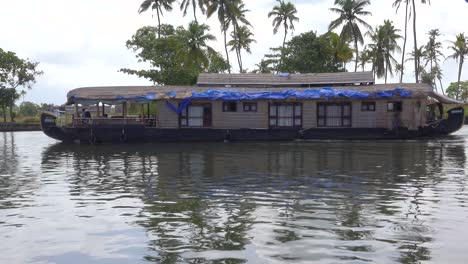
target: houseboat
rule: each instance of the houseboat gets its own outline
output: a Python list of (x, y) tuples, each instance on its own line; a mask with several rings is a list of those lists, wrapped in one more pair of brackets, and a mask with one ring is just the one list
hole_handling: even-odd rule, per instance
[[(330, 139), (399, 139), (444, 136), (456, 131), (462, 127), (464, 119), (464, 109), (460, 107), (444, 110), (448, 105), (453, 106), (461, 103), (436, 92), (428, 84), (375, 84), (372, 72), (352, 73), (280, 74), (200, 74), (196, 86), (125, 86), (77, 88), (67, 93), (67, 105), (74, 105), (74, 112), (69, 122), (60, 121), (52, 114), (44, 112), (41, 116), (42, 129), (47, 136), (65, 142), (93, 143), (110, 142), (247, 141)], [(86, 111), (92, 106), (94, 112)], [(114, 109), (114, 113), (109, 113), (109, 109)]]

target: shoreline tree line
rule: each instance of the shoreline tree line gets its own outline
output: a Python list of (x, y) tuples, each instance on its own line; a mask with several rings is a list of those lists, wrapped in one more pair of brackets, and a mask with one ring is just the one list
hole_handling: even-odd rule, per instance
[[(287, 0), (278, 0), (264, 18), (272, 20), (272, 34), (282, 34), (283, 40), (281, 46), (271, 47), (269, 52), (255, 65), (255, 69), (249, 70), (242, 63), (243, 53), (251, 54), (251, 44), (256, 42), (252, 30), (254, 26), (247, 20), (248, 6), (241, 0), (183, 0), (179, 3), (174, 0), (143, 0), (138, 9), (139, 13), (151, 12), (156, 13), (157, 26), (149, 26), (139, 29), (125, 45), (135, 52), (137, 58), (141, 61), (150, 63), (152, 69), (144, 70), (121, 69), (122, 72), (149, 79), (156, 84), (164, 85), (173, 84), (195, 84), (197, 75), (202, 72), (229, 73), (236, 67), (239, 72), (270, 73), (286, 72), (297, 73), (346, 71), (346, 64), (354, 63), (354, 71), (365, 70), (368, 65), (377, 78), (383, 79), (386, 84), (389, 77), (397, 75), (401, 83), (404, 75), (413, 74), (416, 83), (429, 83), (440, 93), (446, 93), (442, 83), (443, 74), (441, 64), (444, 60), (453, 59), (458, 63), (458, 77), (456, 83), (447, 88), (447, 94), (456, 99), (464, 101), (468, 100), (461, 77), (464, 61), (468, 54), (468, 38), (462, 33), (457, 35), (448, 48), (452, 53), (446, 58), (443, 54), (442, 35), (438, 29), (429, 30), (427, 43), (418, 46), (417, 31), (417, 12), (420, 5), (430, 5), (430, 0), (393, 0), (388, 4), (397, 12), (404, 11), (404, 30), (396, 28), (391, 20), (385, 20), (383, 24), (373, 27), (366, 22), (366, 17), (373, 15), (368, 9), (371, 4), (371, 0), (335, 0), (330, 10), (336, 15), (331, 21), (325, 34), (319, 35), (314, 31), (305, 32), (287, 40), (295, 25), (299, 22), (298, 11), (293, 3)], [(209, 41), (217, 40), (210, 32), (209, 26), (198, 22), (197, 13), (208, 17), (217, 16), (224, 45), (223, 55), (209, 46)], [(163, 14), (169, 12), (178, 7), (184, 16), (189, 15), (194, 16), (187, 28), (180, 26), (173, 30), (174, 26), (162, 23)], [(408, 47), (407, 38), (413, 32), (413, 48)], [(237, 66), (230, 57), (230, 51), (236, 54)], [(414, 69), (406, 68), (404, 63), (414, 63)], [(404, 42), (401, 47), (398, 42)]]

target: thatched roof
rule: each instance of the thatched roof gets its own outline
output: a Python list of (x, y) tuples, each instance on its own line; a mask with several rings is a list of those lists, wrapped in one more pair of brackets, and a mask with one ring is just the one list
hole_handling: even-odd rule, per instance
[[(198, 93), (210, 90), (217, 90), (247, 93), (260, 92), (270, 92), (292, 90), (300, 92), (305, 90), (316, 89), (314, 88), (299, 88), (295, 87), (291, 88), (286, 87), (278, 88), (236, 88), (214, 87), (177, 86), (176, 86), (111, 86), (107, 87), (91, 87), (79, 88), (72, 90), (67, 94), (68, 104), (72, 104), (76, 102), (92, 101), (115, 102), (124, 101), (131, 97), (143, 97), (153, 93), (154, 97), (150, 100), (173, 99), (183, 99), (191, 96), (194, 92)], [(454, 100), (435, 93), (430, 85), (422, 84), (375, 84), (377, 85), (357, 86), (345, 86), (333, 87), (334, 90), (350, 90), (374, 94), (373, 93), (392, 90), (396, 88), (402, 88), (406, 91), (411, 91), (411, 98), (424, 98), (431, 96), (444, 103), (459, 103)]]
[(276, 87), (280, 86), (299, 87), (333, 86), (338, 85), (372, 84), (374, 83), (373, 72), (348, 72), (326, 73), (288, 74), (290, 73), (274, 74), (239, 73), (228, 74), (208, 73), (201, 73), (198, 78), (197, 86), (213, 86), (248, 87)]

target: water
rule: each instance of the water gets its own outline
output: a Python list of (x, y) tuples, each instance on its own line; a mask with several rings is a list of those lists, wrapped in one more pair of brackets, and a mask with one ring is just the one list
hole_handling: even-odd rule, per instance
[(368, 263), (466, 263), (468, 228), (467, 150), (468, 144), (468, 126), (453, 136), (432, 141), (359, 141), (296, 143), (243, 143), (112, 145), (61, 145), (39, 132), (0, 133), (0, 263), (265, 263)]

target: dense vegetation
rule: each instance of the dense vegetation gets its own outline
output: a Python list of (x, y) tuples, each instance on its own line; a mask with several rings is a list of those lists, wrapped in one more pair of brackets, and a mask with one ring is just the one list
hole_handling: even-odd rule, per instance
[(6, 51), (0, 48), (0, 106), (3, 122), (7, 122), (7, 107), (9, 110), (10, 121), (13, 122), (15, 117), (14, 106), (15, 101), (20, 98), (21, 95), (24, 95), (25, 91), (24, 89), (31, 89), (36, 80), (36, 77), (42, 74), (42, 71), (37, 70), (38, 62), (33, 62), (27, 59), (20, 59), (14, 52)]
[[(461, 82), (461, 76), (464, 60), (468, 55), (468, 38), (461, 32), (450, 44), (451, 56), (444, 58), (442, 51), (441, 35), (438, 29), (429, 30), (427, 43), (418, 47), (417, 30), (417, 7), (422, 4), (430, 4), (430, 0), (395, 0), (389, 3), (397, 12), (404, 11), (405, 26), (403, 30), (396, 28), (392, 21), (385, 20), (383, 24), (373, 27), (366, 22), (366, 17), (372, 14), (367, 10), (371, 4), (370, 0), (336, 0), (330, 10), (337, 15), (331, 19), (327, 33), (320, 35), (313, 31), (306, 32), (287, 40), (288, 35), (292, 32), (299, 21), (298, 11), (292, 2), (285, 0), (278, 0), (269, 13), (265, 15), (265, 19), (272, 19), (272, 34), (283, 33), (283, 40), (280, 46), (272, 47), (251, 72), (269, 73), (274, 72), (291, 72), (295, 73), (318, 72), (337, 72), (346, 70), (345, 64), (354, 63), (354, 71), (363, 70), (369, 65), (377, 78), (382, 78), (387, 82), (388, 77), (397, 74), (401, 83), (405, 74), (414, 74), (416, 82), (424, 82), (432, 85), (443, 94), (442, 75), (441, 60), (454, 59), (459, 64), (457, 86), (451, 86), (450, 96), (464, 101), (462, 94), (466, 93)], [(161, 15), (165, 12), (171, 12), (177, 3), (173, 0), (144, 0), (140, 5), (139, 12), (155, 11), (158, 22), (158, 27), (145, 27), (138, 30), (127, 43), (127, 47), (134, 50), (141, 61), (149, 62), (153, 68), (146, 70), (121, 69), (125, 73), (138, 75), (159, 84), (194, 84), (199, 72), (231, 72), (234, 67), (229, 51), (236, 53), (238, 72), (248, 72), (242, 61), (242, 52), (251, 53), (250, 45), (256, 41), (251, 30), (254, 26), (246, 19), (246, 13), (250, 12), (242, 0), (183, 0), (179, 6), (184, 15), (193, 14), (194, 21), (188, 25), (187, 29), (180, 25), (175, 31), (171, 25), (161, 24)], [(198, 23), (196, 15), (199, 11), (208, 18), (215, 14), (219, 22), (224, 44), (224, 56), (209, 47), (209, 42), (215, 40), (208, 26)], [(407, 37), (412, 31), (414, 40), (412, 49), (408, 48)], [(405, 62), (414, 62), (414, 69), (405, 69)]]

